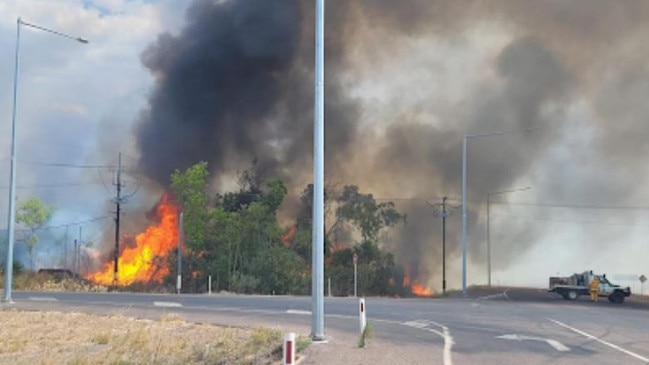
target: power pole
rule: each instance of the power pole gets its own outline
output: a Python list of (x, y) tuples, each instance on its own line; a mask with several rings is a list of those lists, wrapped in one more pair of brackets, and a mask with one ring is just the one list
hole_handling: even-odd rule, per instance
[(78, 274), (79, 273), (80, 267), (80, 254), (82, 242), (82, 226), (79, 226), (79, 234), (78, 245), (75, 250), (75, 270)]
[(118, 156), (118, 164), (116, 186), (116, 196), (115, 200), (116, 206), (115, 229), (115, 239), (114, 262), (114, 277), (113, 284), (117, 286), (118, 280), (118, 269), (119, 247), (119, 239), (120, 217), (121, 193), (121, 189), (123, 186), (121, 180), (121, 173), (122, 169), (121, 162), (121, 152)]
[(68, 264), (68, 230), (69, 226), (67, 225), (66, 224), (66, 228), (64, 240), (64, 269), (69, 269)]
[(179, 216), (178, 229), (178, 243), (177, 252), (178, 258), (177, 279), (177, 294), (181, 294), (182, 284), (182, 251), (183, 229), (183, 212), (181, 212)]
[(435, 208), (434, 216), (442, 218), (442, 291), (445, 295), (446, 287), (446, 267), (445, 263), (446, 257), (446, 218), (453, 213), (453, 209), (461, 208), (458, 206), (447, 205), (448, 197), (444, 196), (441, 203), (432, 203), (428, 201), (424, 200), (427, 204)]
[(447, 215), (446, 206), (447, 197), (443, 197), (442, 204), (442, 288), (443, 294), (445, 294), (446, 288), (446, 281), (445, 254), (445, 234), (446, 232), (445, 227), (445, 223)]

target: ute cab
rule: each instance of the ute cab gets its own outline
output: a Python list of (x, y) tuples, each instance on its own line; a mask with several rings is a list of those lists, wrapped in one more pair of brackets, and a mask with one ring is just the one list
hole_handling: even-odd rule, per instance
[(631, 292), (629, 287), (622, 287), (619, 285), (613, 284), (609, 282), (605, 275), (600, 276), (598, 275), (594, 275), (599, 281), (599, 296), (603, 296), (608, 297), (609, 301), (616, 303), (622, 303), (626, 297), (630, 297)]

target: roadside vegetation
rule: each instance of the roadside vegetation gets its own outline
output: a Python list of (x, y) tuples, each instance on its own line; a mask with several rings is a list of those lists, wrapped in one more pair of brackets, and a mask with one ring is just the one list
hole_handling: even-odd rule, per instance
[[(253, 161), (252, 167), (238, 174), (238, 190), (219, 194), (213, 192), (208, 181), (210, 174), (207, 163), (201, 162), (183, 171), (176, 170), (170, 178), (170, 192), (183, 215), (185, 246), (182, 253), (182, 290), (186, 293), (207, 293), (210, 277), (212, 291), (246, 294), (293, 295), (306, 295), (310, 293), (311, 267), (313, 185), (306, 185), (299, 198), (290, 202), (291, 209), (286, 209), (287, 188), (281, 179), (265, 175), (264, 170)], [(406, 216), (397, 210), (393, 202), (377, 200), (371, 193), (362, 192), (356, 185), (328, 185), (325, 190), (325, 277), (332, 296), (348, 296), (354, 294), (354, 271), (353, 256), (357, 256), (358, 294), (364, 296), (412, 296), (411, 279), (407, 268), (397, 265), (389, 246), (391, 230), (406, 223)], [(16, 264), (15, 288), (19, 290), (62, 290), (175, 292), (177, 278), (175, 268), (178, 262), (177, 249), (172, 249), (163, 257), (157, 257), (151, 262), (159, 267), (152, 271), (169, 273), (161, 284), (155, 280), (137, 281), (132, 284), (115, 288), (92, 284), (74, 274), (72, 278), (53, 278), (28, 271), (21, 265)], [(31, 257), (37, 248), (38, 230), (50, 219), (53, 208), (31, 197), (22, 207), (20, 223), (27, 233)]]
[[(212, 277), (212, 290), (242, 293), (279, 294), (308, 294), (310, 290), (311, 266), (312, 205), (313, 187), (309, 184), (303, 190), (292, 217), (286, 217), (286, 212), (281, 210), (288, 190), (281, 179), (265, 176), (261, 168), (253, 162), (253, 167), (239, 174), (239, 190), (222, 194), (211, 194), (208, 182), (209, 173), (207, 163), (201, 162), (183, 171), (176, 170), (171, 177), (171, 191), (184, 216), (186, 249), (183, 253), (183, 289), (192, 292), (206, 292), (208, 287), (208, 276)], [(397, 211), (392, 202), (379, 202), (370, 194), (362, 192), (356, 185), (328, 186), (325, 193), (326, 226), (325, 231), (325, 277), (331, 280), (331, 295), (344, 296), (353, 294), (353, 255), (358, 255), (358, 292), (362, 295), (402, 296), (411, 292), (403, 287), (404, 269), (397, 266), (393, 255), (387, 249), (385, 239), (390, 229), (406, 222), (406, 216)], [(167, 267), (176, 267), (177, 255), (175, 250), (168, 255)], [(174, 289), (176, 277), (174, 271), (164, 283), (170, 288)], [(283, 225), (277, 222), (281, 213)]]
[[(21, 365), (46, 364), (94, 365), (179, 364), (270, 364), (279, 362), (282, 352), (282, 337), (279, 331), (266, 328), (251, 329), (227, 328), (185, 322), (179, 315), (165, 314), (157, 321), (128, 318), (120, 315), (108, 316), (95, 316), (77, 313), (39, 312), (29, 312), (13, 310), (0, 310), (0, 321), (3, 325), (0, 329), (0, 363)], [(298, 350), (304, 350), (309, 341), (299, 337)]]

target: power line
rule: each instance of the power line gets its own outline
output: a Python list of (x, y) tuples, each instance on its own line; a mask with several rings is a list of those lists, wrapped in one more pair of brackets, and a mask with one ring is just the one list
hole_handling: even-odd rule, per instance
[[(56, 225), (46, 226), (39, 228), (39, 232), (41, 230), (45, 230), (61, 228), (68, 226), (80, 225), (94, 222), (99, 221), (103, 219), (111, 218), (111, 216), (99, 216), (101, 217), (97, 217), (86, 220), (67, 223)], [(26, 229), (21, 229), (23, 230), (18, 230), (21, 231), (29, 231)]]
[[(16, 186), (16, 189), (31, 189), (46, 188), (69, 187), (74, 187), (92, 185), (97, 185), (102, 184), (99, 182), (63, 182), (59, 183), (43, 184), (23, 185)], [(0, 189), (8, 189), (8, 186), (0, 186)]]
[(609, 222), (597, 220), (574, 220), (568, 219), (562, 220), (549, 218), (537, 217), (526, 217), (506, 215), (492, 215), (490, 216), (494, 217), (512, 219), (522, 220), (539, 221), (546, 222), (563, 223), (586, 224), (594, 224), (608, 226), (622, 226), (645, 227), (649, 227), (649, 224), (641, 224), (625, 223)]
[(499, 205), (522, 206), (538, 207), (561, 208), (586, 209), (601, 210), (649, 210), (649, 206), (616, 206), (594, 205), (587, 204), (583, 205), (573, 204), (546, 203), (523, 203), (525, 202), (517, 203), (493, 203), (492, 201), (491, 205)]
[(85, 169), (91, 169), (112, 168), (117, 167), (113, 165), (98, 165), (100, 164), (92, 165), (83, 165), (68, 163), (53, 163), (37, 161), (20, 160), (20, 162), (33, 165), (56, 167), (76, 168)]

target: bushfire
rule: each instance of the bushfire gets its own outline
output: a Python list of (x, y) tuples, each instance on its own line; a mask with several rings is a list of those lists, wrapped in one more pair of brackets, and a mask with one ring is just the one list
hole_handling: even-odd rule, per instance
[(134, 237), (126, 237), (120, 244), (121, 250), (118, 262), (118, 273), (117, 282), (114, 281), (114, 264), (112, 260), (104, 264), (103, 268), (99, 271), (88, 275), (87, 279), (98, 284), (111, 285), (115, 284), (122, 285), (127, 285), (137, 282), (156, 282), (160, 283), (169, 272), (166, 258), (170, 250), (178, 246), (178, 208), (171, 199), (170, 195), (165, 193), (153, 209), (152, 214), (156, 222)]
[(416, 296), (430, 296), (435, 293), (421, 284), (415, 281), (413, 282), (411, 279), (410, 268), (406, 265), (405, 273), (402, 284), (404, 288), (410, 288), (410, 291)]

